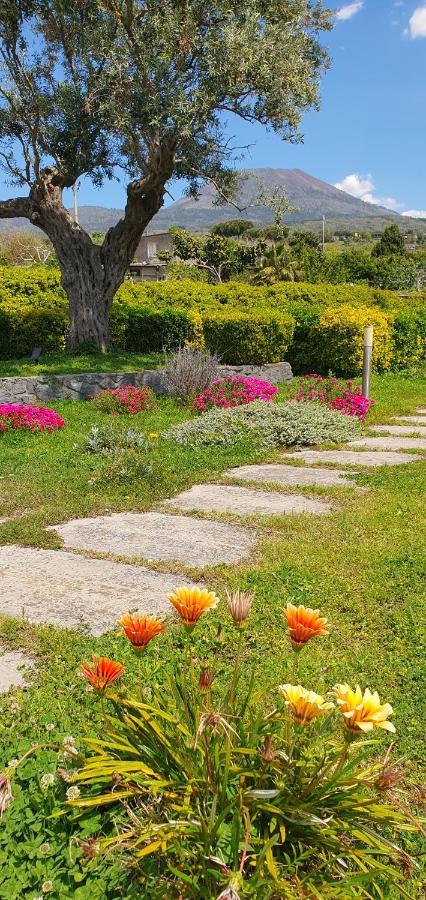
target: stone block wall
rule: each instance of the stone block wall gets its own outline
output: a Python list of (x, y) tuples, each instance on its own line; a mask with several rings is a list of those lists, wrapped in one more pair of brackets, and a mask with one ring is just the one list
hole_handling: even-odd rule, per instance
[[(134, 372), (104, 373), (87, 373), (63, 375), (52, 375), (0, 378), (0, 403), (42, 403), (54, 400), (84, 400), (91, 396), (96, 395), (106, 388), (114, 389), (126, 385), (141, 387), (148, 386), (156, 393), (167, 393), (166, 387), (162, 370), (143, 370)], [(291, 367), (287, 362), (260, 366), (220, 366), (222, 376), (234, 374), (249, 375), (267, 379), (273, 383), (288, 382), (292, 379)]]

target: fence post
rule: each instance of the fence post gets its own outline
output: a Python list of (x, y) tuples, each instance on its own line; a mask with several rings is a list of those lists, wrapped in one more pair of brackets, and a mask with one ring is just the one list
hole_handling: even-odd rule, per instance
[(372, 325), (366, 325), (364, 332), (363, 366), (362, 379), (362, 393), (365, 398), (369, 400), (370, 392), (370, 382), (372, 362), (373, 340), (374, 329)]

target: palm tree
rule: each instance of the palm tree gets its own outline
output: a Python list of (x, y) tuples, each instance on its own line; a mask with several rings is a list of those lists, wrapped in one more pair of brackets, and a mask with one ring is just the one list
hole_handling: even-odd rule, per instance
[(274, 244), (267, 249), (258, 264), (258, 268), (252, 279), (252, 283), (259, 285), (268, 285), (283, 281), (289, 281), (293, 282), (300, 279), (300, 272), (297, 267), (297, 261), (294, 256), (290, 247), (285, 244)]

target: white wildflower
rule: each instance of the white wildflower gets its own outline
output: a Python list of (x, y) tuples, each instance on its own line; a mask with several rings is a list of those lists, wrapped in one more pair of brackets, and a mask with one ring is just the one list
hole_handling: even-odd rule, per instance
[(54, 782), (54, 775), (50, 773), (46, 773), (41, 777), (40, 781), (40, 785), (44, 791), (45, 790), (46, 790), (52, 786), (53, 786)]
[(80, 796), (80, 789), (76, 786), (72, 786), (67, 789), (66, 794), (67, 800), (72, 801), (77, 800)]

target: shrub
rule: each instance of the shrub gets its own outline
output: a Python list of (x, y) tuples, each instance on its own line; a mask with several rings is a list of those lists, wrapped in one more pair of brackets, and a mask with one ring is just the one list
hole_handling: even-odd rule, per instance
[(326, 442), (340, 443), (357, 437), (359, 425), (357, 421), (335, 410), (331, 410), (319, 402), (297, 403), (292, 401), (285, 403), (265, 403), (259, 400), (245, 406), (228, 409), (213, 409), (198, 418), (173, 426), (164, 436), (180, 444), (191, 446), (232, 445), (243, 440), (257, 441), (261, 445), (277, 447), (284, 446), (318, 444)]
[(312, 373), (300, 379), (299, 387), (294, 399), (300, 402), (308, 402), (314, 400), (326, 403), (329, 408), (338, 410), (344, 414), (354, 416), (363, 421), (375, 402), (364, 397), (360, 386), (353, 388), (353, 381), (348, 381), (345, 386), (340, 385), (339, 381), (331, 375), (326, 378)]
[(154, 395), (151, 389), (147, 387), (140, 388), (129, 385), (114, 389), (106, 389), (100, 392), (100, 394), (90, 400), (92, 405), (99, 411), (116, 415), (121, 414), (129, 414), (133, 415), (147, 410), (152, 408), (154, 404)]
[(312, 334), (314, 353), (320, 362), (319, 371), (333, 370), (338, 376), (350, 376), (362, 372), (364, 331), (366, 325), (374, 325), (373, 367), (377, 371), (382, 372), (390, 369), (392, 347), (390, 327), (386, 315), (380, 311), (363, 307), (356, 308), (346, 305), (335, 308), (327, 308), (320, 315), (317, 325), (313, 325)]
[[(403, 833), (417, 831), (416, 821), (392, 789), (388, 751), (379, 759), (376, 732), (395, 731), (390, 703), (382, 703), (377, 693), (339, 683), (325, 696), (290, 679), (300, 667), (310, 639), (327, 636), (327, 620), (314, 610), (288, 603), (283, 612), (288, 627), (289, 652), (283, 656), (287, 682), (258, 695), (255, 667), (251, 674), (243, 663), (244, 633), (254, 596), (238, 591), (228, 597), (228, 610), (239, 636), (230, 677), (223, 689), (216, 685), (215, 649), (203, 641), (207, 663), (195, 658), (192, 634), (201, 616), (219, 603), (214, 593), (196, 588), (179, 588), (168, 598), (182, 621), (173, 669), (157, 683), (148, 657), (144, 666), (147, 644), (166, 630), (163, 622), (153, 616), (125, 614), (120, 621), (123, 632), (139, 659), (140, 700), (127, 695), (125, 685), (111, 693), (111, 686), (124, 675), (124, 666), (110, 659), (96, 659), (80, 667), (85, 678), (110, 705), (101, 737), (87, 740), (89, 755), (74, 777), (67, 804), (72, 815), (99, 815), (98, 852), (117, 850), (135, 861), (131, 878), (149, 898), (215, 898), (225, 900), (315, 897), (366, 898), (390, 896), (406, 879), (402, 863), (408, 868), (414, 863), (400, 844)], [(109, 838), (102, 835), (102, 818), (109, 822), (112, 809), (118, 832)], [(374, 751), (375, 761), (366, 759)]]
[(219, 370), (219, 360), (217, 356), (206, 351), (188, 346), (183, 346), (174, 351), (166, 360), (164, 375), (166, 385), (169, 395), (185, 401), (193, 397), (197, 392), (204, 391), (215, 379)]
[(197, 344), (202, 343), (202, 332), (201, 319), (197, 311), (173, 309), (154, 310), (146, 307), (132, 305), (121, 310), (122, 321), (124, 318), (124, 349), (137, 352), (159, 352), (173, 349), (187, 342)]
[(218, 354), (223, 362), (236, 365), (249, 364), (255, 365), (276, 362), (284, 360), (293, 335), (294, 325), (294, 318), (287, 314), (271, 314), (255, 313), (247, 314), (236, 312), (206, 313), (203, 317), (203, 330), (206, 346), (212, 351)]
[(29, 355), (35, 346), (41, 346), (44, 352), (53, 352), (65, 350), (68, 327), (68, 319), (66, 310), (60, 307), (47, 308), (26, 306), (17, 304), (13, 306), (9, 303), (0, 305), (0, 357), (5, 359)]
[[(131, 428), (127, 428), (123, 430), (119, 430), (110, 425), (104, 427), (100, 427), (93, 425), (90, 430), (85, 440), (81, 449), (85, 452), (92, 454), (107, 455), (114, 454), (126, 450), (130, 450), (147, 451), (152, 449), (154, 437), (148, 439), (140, 432)], [(80, 449), (77, 445), (75, 449)]]
[(278, 394), (278, 389), (267, 381), (253, 377), (231, 376), (214, 382), (211, 386), (199, 396), (195, 398), (192, 404), (192, 410), (199, 412), (204, 412), (215, 407), (228, 408), (247, 404), (259, 399), (269, 403)]
[(423, 361), (426, 355), (426, 313), (424, 308), (420, 310), (400, 310), (391, 317), (392, 327), (392, 370), (398, 370), (417, 365)]
[(33, 432), (40, 431), (53, 431), (64, 427), (65, 423), (62, 417), (52, 409), (41, 407), (37, 407), (20, 403), (7, 403), (5, 404), (0, 404), (0, 433), (12, 430), (28, 430)]

